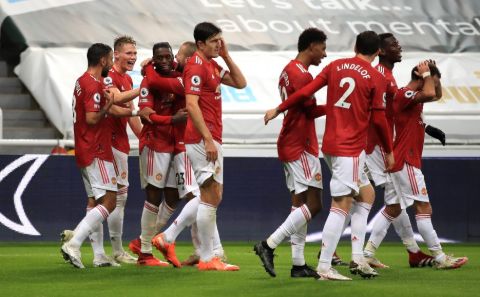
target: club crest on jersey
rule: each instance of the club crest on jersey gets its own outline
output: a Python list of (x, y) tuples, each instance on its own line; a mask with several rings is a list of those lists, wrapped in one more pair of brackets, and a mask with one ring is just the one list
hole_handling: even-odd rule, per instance
[(162, 173), (161, 175), (160, 173), (155, 176), (157, 177), (155, 177), (157, 181), (161, 181), (163, 176), (162, 177)]
[(93, 96), (93, 98), (94, 102), (98, 104), (99, 102), (100, 104), (101, 97), (99, 93), (95, 93)]
[(103, 81), (104, 83), (104, 85), (108, 86), (112, 84), (113, 82), (112, 78), (107, 76), (108, 77), (105, 77)]
[(201, 78), (197, 75), (193, 75), (195, 76), (192, 76), (191, 81), (191, 83), (195, 86), (199, 86), (201, 82)]
[(218, 175), (220, 173), (221, 169), (220, 167), (216, 167), (215, 171), (215, 175)]
[(122, 179), (126, 179), (127, 175), (127, 174), (124, 170), (121, 174)]
[(140, 93), (142, 97), (144, 97), (148, 96), (149, 92), (147, 88), (141, 88)]
[(427, 195), (427, 190), (425, 187), (421, 189), (421, 194), (425, 196)]
[(112, 184), (116, 185), (117, 183), (116, 177), (112, 177), (111, 180)]
[(317, 181), (321, 181), (322, 177), (320, 173), (316, 173), (315, 176), (315, 180)]

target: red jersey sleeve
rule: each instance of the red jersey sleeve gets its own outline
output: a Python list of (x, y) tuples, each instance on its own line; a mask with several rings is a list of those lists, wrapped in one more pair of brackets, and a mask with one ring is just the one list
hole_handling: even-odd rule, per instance
[(85, 94), (85, 99), (84, 103), (86, 112), (98, 112), (100, 111), (102, 95), (100, 93), (99, 87), (95, 84), (89, 84), (84, 88)]
[(413, 101), (418, 93), (417, 91), (414, 91), (410, 89), (403, 88), (398, 91), (398, 95), (395, 98), (395, 103), (397, 108), (396, 112), (399, 112), (405, 109), (406, 109), (412, 105), (414, 105)]
[(154, 98), (149, 88), (148, 81), (144, 78), (141, 83), (140, 86), (140, 90), (139, 101), (138, 105), (141, 110), (145, 107), (149, 107), (153, 109), (154, 107)]
[(155, 70), (151, 64), (149, 64), (144, 68), (146, 76), (145, 76), (148, 82), (150, 89), (154, 89), (163, 92), (173, 93), (177, 95), (184, 96), (185, 90), (183, 85), (183, 81), (181, 77), (173, 78), (169, 78), (160, 76)]
[(372, 109), (375, 110), (385, 110), (386, 106), (386, 98), (387, 86), (387, 82), (383, 75), (382, 76), (379, 72), (372, 81), (373, 85), (372, 94)]
[(184, 78), (185, 94), (200, 95), (204, 84), (207, 80), (205, 69), (201, 64), (190, 64), (185, 68), (184, 73)]
[(149, 115), (149, 118), (154, 124), (159, 125), (168, 125), (172, 124), (172, 116), (166, 116), (158, 115), (153, 113)]
[(330, 65), (329, 63), (315, 79), (302, 88), (297, 91), (280, 104), (277, 108), (280, 112), (282, 112), (290, 108), (300, 102), (309, 98), (317, 91), (327, 84), (328, 80), (328, 73), (330, 70)]
[(223, 79), (224, 76), (229, 73), (229, 71), (225, 69), (224, 69), (219, 65), (215, 62), (216, 63), (215, 66), (217, 70), (219, 73), (220, 78)]

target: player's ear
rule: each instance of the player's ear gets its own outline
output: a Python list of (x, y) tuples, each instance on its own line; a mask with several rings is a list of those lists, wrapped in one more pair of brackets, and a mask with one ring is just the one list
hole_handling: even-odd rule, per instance
[(114, 59), (117, 60), (119, 58), (120, 54), (118, 51), (114, 51)]

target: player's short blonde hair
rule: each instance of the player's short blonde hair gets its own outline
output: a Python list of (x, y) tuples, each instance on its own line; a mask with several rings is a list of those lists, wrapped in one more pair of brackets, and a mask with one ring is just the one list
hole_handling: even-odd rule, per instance
[(124, 35), (116, 38), (115, 37), (114, 44), (114, 50), (117, 51), (125, 44), (131, 44), (135, 46), (136, 46), (136, 41), (130, 36)]

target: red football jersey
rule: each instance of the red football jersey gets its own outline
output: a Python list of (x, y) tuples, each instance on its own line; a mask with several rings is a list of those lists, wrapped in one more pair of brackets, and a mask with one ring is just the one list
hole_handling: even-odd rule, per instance
[[(140, 153), (146, 145), (153, 150), (158, 152), (171, 153), (174, 151), (174, 142), (172, 125), (156, 125), (145, 122), (141, 132), (140, 141)], [(145, 77), (141, 83), (140, 87), (139, 108), (149, 107), (155, 110), (156, 114), (162, 116), (171, 116), (173, 111), (173, 103), (176, 98), (173, 93), (161, 92), (149, 88), (148, 81)], [(180, 74), (176, 72), (172, 72), (171, 77), (179, 76)]]
[[(284, 162), (289, 162), (300, 159), (301, 154), (305, 151), (313, 155), (318, 157), (318, 143), (315, 126), (315, 118), (309, 117), (307, 113), (307, 108), (311, 108), (317, 103), (313, 96), (289, 109), (284, 118), (282, 128), (277, 143), (277, 147), (279, 159)], [(292, 94), (313, 80), (312, 75), (308, 72), (307, 67), (297, 60), (291, 60), (283, 70), (280, 76), (279, 83), (279, 89), (282, 101), (286, 100)]]
[(358, 156), (366, 147), (367, 135), (371, 109), (385, 110), (385, 104), (384, 99), (386, 88), (385, 78), (367, 62), (357, 57), (335, 60), (327, 65), (315, 79), (279, 106), (279, 110), (284, 110), (308, 95), (313, 95), (315, 91), (328, 84), (326, 111), (326, 126), (323, 140), (322, 151), (333, 156)]
[[(128, 117), (123, 117), (119, 118), (111, 116), (107, 116), (106, 124), (109, 126), (112, 132), (112, 146), (116, 149), (126, 154), (128, 154), (130, 150), (129, 141), (127, 131), (127, 127)], [(117, 71), (112, 67), (109, 72), (108, 76), (104, 78), (104, 85), (108, 88), (113, 87), (117, 88), (122, 92), (132, 90), (133, 82), (130, 76), (126, 73), (122, 74)], [(119, 106), (128, 108), (128, 104), (122, 104)]]
[[(161, 92), (167, 92), (172, 93), (176, 95), (176, 99), (173, 104), (173, 114), (175, 114), (178, 110), (186, 108), (185, 93), (182, 77), (170, 78), (172, 77), (163, 77), (158, 74), (155, 70), (153, 64), (148, 64), (144, 69), (148, 82), (150, 89), (155, 90)], [(184, 136), (186, 127), (186, 122), (184, 123), (180, 123), (173, 125), (173, 132), (175, 144), (174, 147), (174, 154), (186, 151), (184, 140)]]
[(96, 125), (89, 125), (86, 121), (86, 112), (99, 112), (102, 107), (105, 103), (105, 98), (103, 95), (103, 84), (90, 74), (86, 72), (76, 81), (73, 97), (73, 102), (72, 106), (73, 112), (75, 148), (75, 156), (77, 165), (82, 168), (90, 165), (95, 157), (103, 160), (113, 162), (113, 156), (111, 146), (111, 132), (105, 123), (106, 119), (101, 119)]
[(418, 92), (405, 87), (399, 89), (394, 99), (395, 121), (395, 129), (396, 135), (394, 143), (394, 147), (395, 165), (391, 172), (402, 170), (405, 162), (417, 168), (421, 169), (421, 158), (422, 156), (425, 132), (423, 120), (422, 119), (423, 103), (413, 103), (412, 100), (414, 99)]
[[(390, 129), (391, 135), (393, 135), (394, 125), (394, 116), (393, 103), (394, 97), (398, 89), (395, 78), (394, 79), (392, 71), (381, 64), (378, 64), (375, 68), (385, 77), (387, 85), (386, 94), (386, 108), (385, 112), (388, 124)], [(376, 145), (381, 145), (378, 134), (373, 124), (370, 124), (369, 127), (366, 153), (370, 155), (373, 151)]]
[[(226, 72), (222, 67), (217, 64), (215, 60), (204, 60), (196, 52), (188, 61), (185, 67), (183, 75), (183, 80), (185, 88), (185, 94), (199, 95), (198, 103), (206, 125), (212, 135), (213, 139), (222, 144), (222, 109), (221, 86), (221, 81)], [(188, 117), (184, 140), (186, 144), (199, 143), (202, 139), (202, 137), (195, 127), (190, 117)]]

